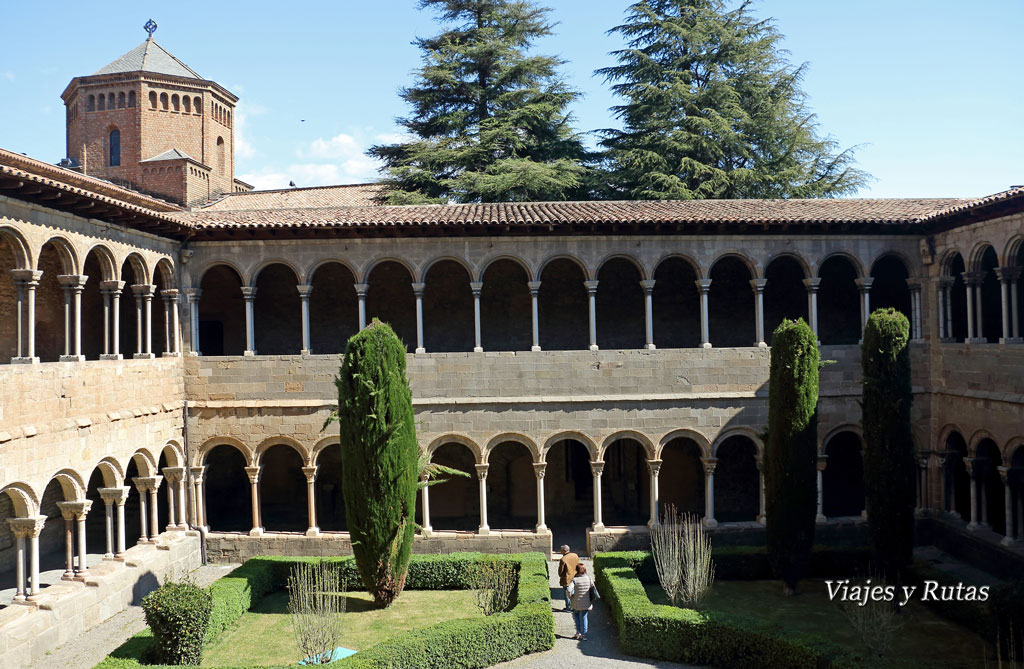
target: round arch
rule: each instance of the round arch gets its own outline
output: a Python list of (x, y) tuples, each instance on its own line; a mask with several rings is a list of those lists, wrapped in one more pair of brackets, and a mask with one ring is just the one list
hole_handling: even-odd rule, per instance
[(10, 226), (0, 225), (0, 241), (4, 241), (11, 247), (15, 262), (15, 269), (31, 269), (35, 267), (32, 260), (33, 255), (31, 251), (28, 243), (19, 231)]
[(717, 457), (717, 452), (720, 445), (727, 440), (733, 437), (740, 436), (750, 439), (753, 443), (757, 451), (757, 456), (762, 458), (764, 451), (764, 444), (757, 431), (752, 428), (738, 426), (728, 428), (719, 433), (711, 445), (711, 457)]
[(480, 281), (472, 265), (464, 258), (453, 255), (441, 255), (433, 257), (421, 264), (417, 273), (413, 275), (416, 281), (424, 282), (431, 268), (439, 263), (447, 261), (453, 262), (461, 266), (465, 271), (471, 282)]
[(1017, 234), (1011, 237), (1005, 246), (1002, 256), (1004, 266), (1012, 266), (1020, 264), (1024, 261), (1024, 257), (1021, 256), (1021, 251), (1024, 246), (1024, 235)]
[(975, 244), (967, 258), (967, 271), (972, 272), (981, 272), (985, 270), (983, 263), (983, 257), (990, 248), (995, 252), (994, 246), (989, 241), (980, 241)]
[(408, 272), (411, 282), (419, 282), (420, 278), (415, 268), (412, 264), (405, 260), (396, 256), (387, 255), (374, 258), (365, 263), (357, 277), (359, 283), (368, 283), (370, 277), (373, 271), (379, 266), (389, 262), (395, 263), (401, 266)]
[(152, 453), (145, 449), (138, 449), (132, 455), (130, 460), (134, 461), (139, 472), (139, 475), (143, 477), (150, 477), (159, 474), (157, 466), (158, 458), (155, 458)]
[(153, 277), (151, 282), (156, 284), (158, 275), (166, 290), (167, 289), (175, 287), (176, 283), (174, 279), (175, 271), (173, 263), (169, 258), (160, 258), (155, 265)]
[(665, 447), (671, 442), (680, 438), (688, 439), (696, 443), (701, 452), (702, 457), (711, 457), (711, 441), (703, 434), (695, 430), (687, 428), (682, 428), (671, 431), (666, 434), (659, 440), (656, 452), (657, 459), (661, 459)]
[(655, 459), (658, 448), (648, 436), (634, 430), (620, 430), (608, 436), (602, 441), (599, 452), (599, 460), (603, 460), (610, 446), (620, 439), (630, 439), (637, 442), (642, 446), (647, 459)]
[(1009, 440), (1003, 450), (1004, 462), (1012, 462), (1020, 456), (1024, 456), (1024, 436), (1016, 436)]
[[(133, 285), (139, 285), (145, 282), (149, 282), (151, 275), (147, 263), (140, 253), (132, 251), (124, 258), (120, 264), (122, 276), (119, 279), (126, 282), (126, 287)], [(127, 262), (133, 273), (134, 281), (129, 281), (124, 275), (123, 266)]]
[(752, 279), (758, 279), (763, 277), (757, 264), (754, 260), (738, 249), (727, 249), (716, 254), (708, 265), (708, 270), (707, 275), (710, 276), (716, 264), (728, 258), (734, 258), (743, 264), (750, 273)]
[(594, 269), (593, 276), (598, 276), (603, 266), (610, 261), (618, 259), (624, 260), (632, 264), (638, 271), (641, 280), (647, 280), (649, 276), (645, 266), (640, 260), (631, 254), (620, 252), (613, 252), (601, 258), (596, 265)]
[(991, 432), (983, 428), (981, 428), (972, 433), (971, 437), (967, 440), (968, 446), (968, 453), (970, 457), (976, 457), (978, 447), (982, 441), (988, 440), (998, 445), (998, 441)]
[(60, 261), (63, 274), (75, 275), (79, 273), (80, 262), (72, 244), (65, 238), (59, 235), (51, 237), (40, 246), (40, 250), (33, 265), (38, 269), (39, 261), (39, 257), (47, 246), (52, 246), (56, 252)]
[(478, 264), (475, 275), (471, 273), (471, 276), (481, 277), (473, 280), (482, 280), (485, 275), (488, 268), (495, 263), (502, 260), (506, 260), (514, 263), (523, 269), (526, 275), (528, 281), (534, 281), (534, 274), (528, 262), (520, 256), (506, 253), (500, 253), (487, 256)]
[(13, 482), (0, 489), (0, 494), (6, 493), (11, 500), (17, 518), (26, 518), (38, 515), (39, 503), (39, 498), (29, 485), (21, 482)]
[(814, 273), (808, 260), (801, 254), (795, 251), (778, 251), (769, 256), (762, 265), (765, 269), (765, 273), (767, 273), (767, 269), (774, 261), (782, 259), (788, 259), (793, 261), (801, 268), (804, 279), (814, 277)]
[(316, 442), (310, 451), (310, 462), (315, 464), (321, 453), (327, 448), (338, 445), (340, 446), (340, 442), (338, 436), (329, 436), (322, 438)]
[(555, 434), (546, 439), (541, 454), (541, 461), (546, 463), (550, 449), (559, 442), (567, 439), (576, 441), (585, 446), (592, 462), (599, 461), (600, 448), (589, 436), (577, 431), (563, 431)]
[(310, 454), (304, 445), (298, 441), (290, 437), (280, 435), (265, 439), (256, 446), (253, 453), (253, 461), (255, 466), (261, 466), (262, 457), (268, 449), (277, 446), (284, 445), (289, 447), (296, 451), (303, 462), (304, 466), (308, 466), (311, 461)]
[(819, 440), (818, 449), (819, 455), (824, 455), (827, 447), (832, 438), (843, 432), (853, 432), (863, 443), (863, 432), (862, 428), (859, 424), (849, 423), (843, 423), (829, 430), (824, 437)]
[(123, 485), (125, 476), (124, 470), (119, 462), (112, 457), (106, 457), (98, 462), (93, 469), (99, 469), (102, 475), (105, 487), (119, 487)]
[(247, 285), (244, 280), (244, 273), (240, 267), (233, 261), (226, 259), (216, 259), (206, 264), (196, 275), (198, 278), (197, 285), (200, 286), (210, 271), (215, 270), (220, 267), (225, 267), (234, 272), (237, 276), (240, 284), (244, 286)]
[(492, 256), (480, 269), (481, 294), (480, 301), (481, 347), (488, 351), (523, 351), (532, 349), (532, 301), (530, 284), (533, 279), (528, 265), (520, 259), (511, 255)]
[(184, 462), (183, 450), (176, 440), (168, 440), (161, 450), (161, 455), (166, 459), (168, 467), (182, 467)]
[(537, 444), (530, 438), (521, 434), (510, 432), (505, 432), (497, 435), (489, 439), (483, 450), (483, 462), (487, 463), (490, 455), (494, 448), (503, 443), (512, 442), (518, 443), (526, 447), (531, 454), (535, 463), (541, 462), (541, 451)]
[(483, 451), (477, 443), (472, 439), (464, 435), (453, 433), (449, 433), (440, 436), (432, 440), (427, 447), (425, 451), (431, 458), (437, 449), (447, 443), (455, 443), (460, 444), (468, 448), (475, 458), (475, 464), (484, 464), (484, 455)]
[(939, 261), (940, 272), (942, 276), (954, 276), (954, 271), (953, 267), (956, 257), (965, 258), (960, 248), (954, 245), (947, 248), (942, 255)]
[(552, 263), (559, 260), (566, 260), (576, 265), (582, 271), (584, 280), (592, 280), (593, 276), (584, 262), (576, 256), (568, 253), (557, 253), (543, 258), (538, 265), (535, 272), (535, 276), (542, 277), (544, 270)]
[(914, 265), (903, 252), (895, 249), (885, 249), (876, 254), (869, 264), (873, 272), (879, 262), (887, 258), (892, 258), (900, 262), (906, 272), (908, 277), (914, 277), (911, 270)]
[(821, 269), (826, 262), (834, 258), (838, 258), (847, 261), (854, 270), (857, 278), (861, 278), (865, 276), (864, 266), (860, 258), (854, 254), (843, 251), (834, 251), (827, 254), (816, 263), (817, 272), (816, 276), (821, 277)]
[(279, 257), (262, 259), (258, 264), (251, 268), (249, 272), (243, 276), (243, 285), (248, 286), (255, 286), (261, 272), (269, 267), (276, 265), (281, 265), (291, 270), (297, 283), (301, 280), (302, 273), (291, 260)]
[(254, 461), (252, 450), (242, 442), (234, 438), (228, 437), (213, 437), (205, 442), (197, 449), (195, 458), (199, 466), (205, 466), (208, 453), (218, 446), (225, 445), (231, 446), (240, 451), (244, 458), (247, 466), (252, 466)]
[(81, 475), (77, 472), (71, 469), (63, 469), (50, 476), (50, 481), (57, 480), (60, 485), (65, 501), (78, 501), (84, 499), (86, 487), (85, 482)]
[(356, 268), (346, 260), (338, 258), (332, 257), (322, 259), (309, 266), (302, 277), (302, 284), (311, 284), (317, 272), (321, 269), (331, 264), (336, 264), (340, 265), (351, 273), (353, 280), (356, 280), (358, 276)]
[(682, 261), (689, 265), (695, 276), (698, 280), (705, 278), (701, 265), (692, 256), (678, 252), (668, 252), (659, 257), (654, 263), (650, 276), (654, 277), (657, 272), (659, 267), (665, 262), (673, 259)]
[(90, 283), (92, 280), (101, 281), (111, 281), (116, 280), (118, 272), (118, 265), (113, 254), (108, 247), (101, 243), (96, 243), (87, 250), (84, 256), (87, 260), (90, 255), (95, 253), (101, 272), (100, 277), (90, 277)]

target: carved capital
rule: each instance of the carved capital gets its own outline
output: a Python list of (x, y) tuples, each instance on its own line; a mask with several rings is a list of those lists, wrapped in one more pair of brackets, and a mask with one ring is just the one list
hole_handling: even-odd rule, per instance
[(244, 286), (240, 289), (244, 300), (249, 301), (253, 300), (257, 293), (257, 287), (253, 286)]
[(661, 467), (662, 467), (663, 461), (659, 459), (650, 459), (646, 460), (649, 470), (653, 476), (657, 477), (659, 475)]
[(482, 291), (483, 286), (483, 282), (470, 282), (471, 291), (474, 297), (479, 297)]
[(817, 455), (816, 467), (818, 471), (823, 471), (827, 468), (828, 455)]
[(425, 283), (419, 283), (415, 282), (411, 284), (415, 297), (422, 298), (423, 294), (425, 290)]
[(302, 466), (302, 471), (306, 477), (307, 483), (314, 483), (316, 479), (318, 468), (318, 466)]
[(718, 458), (701, 458), (705, 473), (708, 475), (714, 474), (718, 462)]
[(808, 293), (815, 293), (819, 290), (821, 279), (819, 278), (808, 278), (803, 280), (803, 283)]
[(14, 270), (10, 270), (10, 274), (14, 282), (34, 287), (37, 286), (44, 272), (38, 270), (20, 269), (16, 269)]
[(80, 501), (62, 502), (58, 502), (57, 504), (64, 519), (69, 520), (84, 520), (91, 508), (92, 500), (78, 500)]
[(188, 288), (184, 291), (188, 299), (189, 303), (197, 303), (200, 299), (202, 292), (203, 291), (199, 288), (192, 287), (194, 288)]
[(131, 286), (132, 292), (137, 298), (147, 299), (151, 299), (155, 292), (156, 286), (151, 284), (137, 284)]
[(855, 279), (855, 283), (862, 294), (867, 292), (871, 289), (873, 282), (873, 278), (869, 277), (861, 278)]
[(653, 291), (656, 282), (652, 279), (648, 280), (642, 280), (640, 283), (645, 295), (651, 295)]
[(102, 281), (99, 285), (102, 292), (112, 294), (110, 295), (120, 294), (125, 286), (125, 281)]
[(192, 478), (195, 483), (200, 484), (203, 482), (203, 478), (205, 470), (205, 466), (200, 466), (196, 467), (190, 467), (189, 470)]
[(536, 296), (538, 293), (541, 285), (541, 281), (528, 281), (527, 285), (531, 295)]
[(161, 470), (165, 478), (169, 483), (173, 484), (177, 483), (183, 479), (185, 471), (185, 467), (166, 467)]
[(475, 468), (477, 475), (478, 479), (485, 480), (487, 477), (489, 465), (487, 464), (475, 464)]
[(261, 467), (259, 466), (248, 466), (244, 468), (249, 480), (252, 485), (258, 484), (260, 475)]
[(43, 529), (46, 519), (44, 515), (24, 518), (11, 518), (7, 520), (15, 537), (28, 539), (38, 537)]
[(762, 294), (765, 289), (767, 283), (767, 279), (753, 279), (749, 281), (749, 283), (756, 295), (757, 294)]
[(997, 468), (1001, 481), (1004, 486), (1007, 484), (1010, 471), (1010, 467), (1006, 466), (998, 466)]
[(300, 284), (296, 286), (300, 299), (309, 299), (310, 296), (313, 290), (313, 286), (306, 284)]
[(356, 293), (358, 298), (365, 298), (368, 291), (369, 285), (365, 283), (358, 283), (354, 285), (354, 289)]
[(533, 466), (536, 478), (539, 480), (543, 480), (546, 472), (547, 463), (533, 463)]
[(712, 279), (697, 279), (695, 283), (699, 292), (703, 295), (706, 295), (710, 290)]
[(592, 461), (590, 464), (593, 477), (597, 478), (602, 476), (605, 464), (605, 461)]
[(174, 303), (178, 302), (180, 294), (179, 290), (171, 288), (172, 289), (165, 289), (160, 291), (160, 294), (164, 301), (168, 303)]
[(596, 280), (589, 280), (583, 282), (588, 295), (595, 295), (597, 291), (599, 282)]
[(115, 487), (111, 488), (102, 488), (98, 489), (101, 498), (106, 505), (115, 504), (120, 506), (126, 502), (130, 489), (129, 487)]
[(58, 281), (63, 288), (71, 289), (72, 291), (79, 292), (83, 289), (88, 278), (86, 275), (58, 275)]

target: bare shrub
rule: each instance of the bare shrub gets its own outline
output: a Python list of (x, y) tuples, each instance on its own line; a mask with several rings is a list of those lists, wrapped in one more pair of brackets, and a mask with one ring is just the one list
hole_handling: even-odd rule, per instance
[(512, 602), (512, 595), (518, 579), (514, 565), (510, 562), (494, 560), (478, 561), (470, 566), (469, 583), (475, 592), (477, 605), (486, 616), (508, 610)]
[(698, 517), (691, 514), (677, 514), (675, 507), (670, 504), (666, 509), (660, 524), (651, 527), (651, 541), (652, 553), (660, 583), (671, 603), (675, 606), (696, 608), (700, 606), (712, 587), (714, 580), (714, 567), (711, 557), (711, 542)]
[(333, 652), (340, 644), (343, 627), (343, 614), (346, 608), (346, 591), (338, 568), (326, 563), (299, 563), (293, 566), (288, 580), (289, 602), (288, 607), (298, 647), (303, 659), (308, 658), (311, 664), (325, 664), (331, 661)]
[[(844, 615), (868, 651), (879, 658), (884, 657), (890, 649), (894, 636), (904, 625), (906, 621), (901, 617), (897, 603), (893, 601), (877, 601), (869, 597), (865, 603), (858, 601), (841, 602), (839, 606)], [(870, 584), (885, 586), (884, 578), (868, 578), (864, 587), (871, 587)]]

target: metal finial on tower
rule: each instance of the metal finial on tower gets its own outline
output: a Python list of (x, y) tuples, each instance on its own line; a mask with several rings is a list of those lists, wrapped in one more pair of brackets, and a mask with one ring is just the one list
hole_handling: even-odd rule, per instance
[(149, 19), (144, 25), (144, 29), (149, 35), (151, 37), (158, 27), (158, 25), (153, 19)]

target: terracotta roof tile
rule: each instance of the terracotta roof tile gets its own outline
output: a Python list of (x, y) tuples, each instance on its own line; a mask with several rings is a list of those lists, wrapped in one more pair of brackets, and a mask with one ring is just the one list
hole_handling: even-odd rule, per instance
[(382, 187), (377, 184), (356, 184), (352, 185), (341, 185), (232, 193), (201, 208), (202, 212), (271, 209), (291, 209), (356, 206), (371, 206), (375, 204), (375, 198), (381, 193)]

